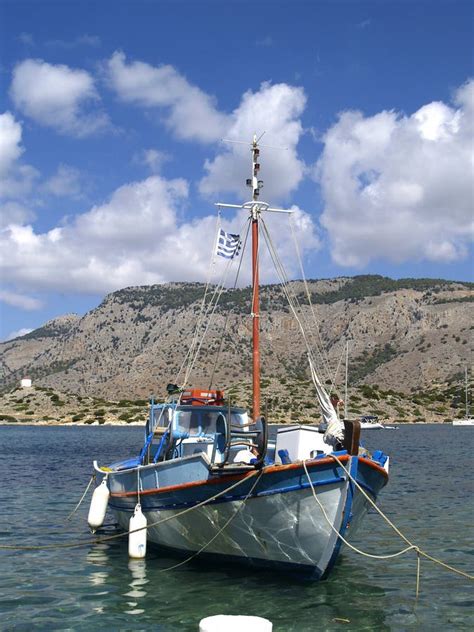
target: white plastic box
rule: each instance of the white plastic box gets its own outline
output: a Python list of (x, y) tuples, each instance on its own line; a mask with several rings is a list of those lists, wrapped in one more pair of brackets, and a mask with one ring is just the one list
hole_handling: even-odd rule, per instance
[(281, 459), (279, 455), (279, 450), (287, 450), (289, 457), (292, 462), (313, 458), (319, 453), (326, 452), (328, 448), (323, 439), (323, 434), (319, 432), (317, 427), (311, 426), (296, 425), (285, 428), (278, 429), (277, 433), (275, 453), (275, 463), (281, 464)]

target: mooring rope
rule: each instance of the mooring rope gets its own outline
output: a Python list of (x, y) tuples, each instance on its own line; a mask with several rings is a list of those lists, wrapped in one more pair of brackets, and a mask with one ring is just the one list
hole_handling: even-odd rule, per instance
[(327, 523), (341, 541), (347, 546), (355, 552), (365, 557), (376, 559), (389, 559), (398, 557), (412, 550), (416, 552), (417, 558), (416, 589), (416, 598), (418, 598), (420, 590), (421, 562), (421, 557), (424, 557), (446, 569), (467, 579), (474, 580), (474, 576), (447, 564), (441, 560), (430, 555), (409, 540), (379, 508), (348, 470), (336, 455), (330, 454), (329, 456), (335, 460), (342, 468), (346, 473), (348, 477), (379, 514), (408, 545), (407, 547), (395, 553), (382, 555), (371, 554), (356, 547), (347, 541), (331, 522), (321, 502), (317, 496), (306, 466), (306, 461), (303, 461), (303, 466), (314, 497), (318, 504)]
[(196, 557), (206, 549), (224, 530), (242, 509), (258, 483), (263, 473), (263, 470), (261, 470), (259, 475), (255, 481), (251, 488), (236, 510), (225, 523), (209, 541), (196, 552), (184, 560), (178, 563), (164, 569), (160, 569), (160, 572), (170, 571), (179, 567), (189, 562)]
[(93, 474), (92, 474), (88, 484), (80, 500), (77, 504), (76, 506), (71, 513), (67, 516), (66, 521), (69, 521), (71, 518), (76, 512), (82, 503), (92, 483), (95, 479), (96, 477), (95, 473)]
[(442, 566), (447, 569), (464, 577), (474, 582), (474, 576), (449, 565), (442, 561), (430, 555), (420, 548), (412, 543), (393, 523), (382, 511), (359, 484), (357, 481), (346, 468), (336, 455), (332, 454), (329, 456), (339, 463), (339, 464), (349, 476), (359, 490), (376, 510), (379, 514), (406, 543), (416, 548), (420, 555)]
[[(175, 514), (166, 517), (148, 525), (116, 534), (100, 538), (90, 539), (68, 543), (60, 543), (48, 545), (26, 545), (22, 546), (14, 545), (6, 545), (0, 544), (0, 550), (13, 550), (24, 551), (45, 550), (75, 548), (90, 545), (99, 544), (120, 538), (145, 529), (157, 526), (206, 505), (236, 488), (244, 482), (256, 475), (259, 471), (255, 470), (249, 474), (213, 496), (202, 501)], [(263, 469), (259, 473), (263, 473)]]

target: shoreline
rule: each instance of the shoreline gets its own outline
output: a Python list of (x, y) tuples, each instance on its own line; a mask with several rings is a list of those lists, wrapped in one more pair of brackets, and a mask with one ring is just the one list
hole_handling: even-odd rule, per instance
[[(99, 427), (108, 426), (121, 427), (140, 426), (144, 428), (146, 424), (145, 422), (132, 422), (118, 421), (116, 422), (108, 421), (101, 424), (97, 422), (88, 423), (80, 422), (65, 422), (43, 421), (34, 422), (30, 421), (0, 421), (0, 426), (50, 426), (55, 427), (59, 426), (64, 427)], [(452, 425), (452, 421), (447, 422), (441, 421), (425, 421), (421, 422), (415, 421), (395, 421), (387, 424), (384, 428), (362, 429), (363, 430), (377, 430), (392, 429), (396, 426), (421, 425)], [(269, 426), (280, 426), (303, 425), (317, 426), (317, 424), (307, 424), (299, 422), (291, 423), (269, 423)]]

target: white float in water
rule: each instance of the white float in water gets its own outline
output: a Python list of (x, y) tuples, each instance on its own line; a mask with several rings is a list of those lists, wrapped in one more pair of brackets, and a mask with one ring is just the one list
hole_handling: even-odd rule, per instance
[(267, 619), (255, 616), (227, 615), (217, 615), (204, 618), (200, 621), (199, 628), (199, 632), (251, 632), (272, 632), (273, 626), (271, 622)]
[(94, 491), (91, 502), (88, 517), (88, 523), (92, 531), (95, 532), (97, 528), (101, 527), (103, 525), (107, 509), (108, 501), (110, 493), (107, 484), (107, 477), (105, 477), (99, 486)]
[[(129, 534), (129, 548), (128, 550), (130, 558), (141, 559), (145, 557), (146, 553), (147, 531), (147, 518), (142, 512), (140, 502), (135, 507), (134, 515), (130, 518), (129, 527), (129, 531), (136, 531)], [(135, 530), (140, 529), (139, 532)]]

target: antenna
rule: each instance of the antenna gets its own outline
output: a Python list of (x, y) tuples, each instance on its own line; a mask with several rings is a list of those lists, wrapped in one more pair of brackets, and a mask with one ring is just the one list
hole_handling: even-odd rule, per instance
[(223, 203), (219, 202), (215, 204), (219, 209), (228, 208), (243, 208), (249, 210), (249, 214), (252, 219), (256, 219), (259, 214), (264, 211), (279, 213), (286, 213), (290, 214), (294, 212), (289, 209), (284, 209), (271, 207), (268, 203), (259, 200), (260, 191), (264, 186), (263, 180), (258, 179), (258, 174), (261, 166), (259, 161), (260, 147), (286, 150), (289, 148), (278, 147), (274, 147), (267, 145), (259, 145), (259, 141), (266, 132), (264, 131), (258, 138), (255, 133), (251, 143), (238, 140), (222, 139), (222, 142), (226, 142), (245, 145), (251, 148), (252, 154), (252, 160), (251, 177), (246, 179), (246, 184), (252, 191), (252, 200), (240, 205)]
[[(255, 142), (256, 142), (259, 147), (267, 148), (271, 149), (284, 150), (286, 151), (289, 150), (289, 147), (285, 147), (268, 145), (261, 145), (260, 146), (259, 141), (263, 136), (267, 132), (265, 131), (264, 131)], [(253, 147), (253, 143), (254, 142), (250, 143), (244, 141), (222, 138), (220, 142), (224, 142), (236, 144), (242, 144), (251, 147)]]

